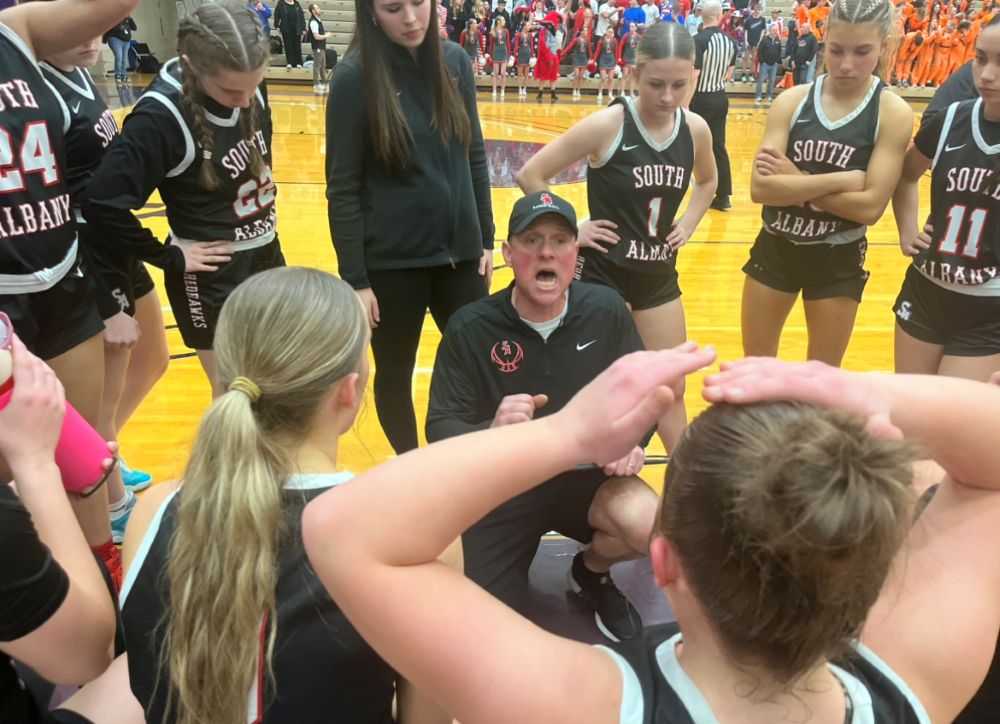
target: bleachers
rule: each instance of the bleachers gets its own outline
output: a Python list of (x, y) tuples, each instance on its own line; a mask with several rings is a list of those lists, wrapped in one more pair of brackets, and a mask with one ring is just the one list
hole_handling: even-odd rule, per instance
[[(328, 42), (328, 47), (333, 47), (341, 57), (345, 53), (353, 35), (355, 24), (354, 0), (316, 0), (322, 12), (322, 18), (327, 32), (332, 32), (333, 36)], [(272, 67), (268, 72), (267, 78), (271, 81), (312, 83), (311, 69), (287, 69), (285, 56), (281, 54), (272, 56)], [(933, 93), (933, 89), (910, 88), (904, 89), (895, 88), (896, 92), (911, 100), (928, 100)], [(789, 0), (768, 0), (765, 16), (769, 18), (772, 8), (779, 8), (786, 19), (791, 17), (793, 3)], [(733, 83), (729, 90), (731, 95), (753, 95), (755, 88), (753, 84)], [(480, 89), (489, 89), (491, 82), (490, 76), (486, 75), (477, 79), (477, 84)], [(598, 79), (589, 79), (584, 82), (584, 88), (596, 92), (598, 85)], [(561, 77), (556, 87), (563, 88), (570, 88), (570, 80)], [(304, 42), (302, 46), (303, 58), (312, 54), (311, 47)], [(300, 0), (306, 12), (308, 21), (308, 2)], [(533, 88), (535, 84), (533, 78), (528, 84)], [(432, 22), (437, 22), (436, 15), (432, 15)], [(508, 85), (512, 85), (513, 79), (508, 79)]]
[[(340, 57), (345, 53), (353, 35), (355, 24), (355, 15), (354, 0), (316, 0), (316, 4), (320, 7), (321, 15), (326, 31), (334, 34), (327, 42), (329, 48), (335, 49)], [(277, 54), (272, 57), (272, 67), (267, 74), (268, 80), (312, 82), (311, 69), (286, 70), (286, 59), (284, 54)], [(302, 57), (311, 56), (312, 50), (308, 43), (302, 43)], [(312, 3), (300, 0), (306, 15), (307, 25), (309, 21), (308, 5)], [(276, 0), (274, 6), (282, 0)]]

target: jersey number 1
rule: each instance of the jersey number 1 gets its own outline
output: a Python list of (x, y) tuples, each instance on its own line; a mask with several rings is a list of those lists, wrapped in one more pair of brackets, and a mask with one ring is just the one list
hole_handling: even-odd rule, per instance
[[(939, 245), (939, 252), (954, 255), (958, 253), (958, 238), (964, 224), (967, 208), (963, 205), (953, 205), (948, 213), (948, 225), (944, 236)], [(966, 257), (976, 259), (979, 255), (980, 240), (985, 225), (988, 209), (976, 208), (969, 215), (969, 230), (961, 254)]]
[(56, 159), (52, 149), (46, 121), (37, 121), (26, 124), (23, 139), (19, 152), (19, 159), (15, 157), (15, 152), (11, 134), (0, 125), (0, 194), (17, 192), (26, 190), (25, 177), (31, 173), (39, 173), (45, 187), (53, 186), (61, 179)]
[(648, 226), (647, 230), (650, 237), (656, 238), (658, 235), (658, 224), (660, 216), (660, 212), (662, 203), (662, 198), (658, 197), (650, 200), (648, 207)]

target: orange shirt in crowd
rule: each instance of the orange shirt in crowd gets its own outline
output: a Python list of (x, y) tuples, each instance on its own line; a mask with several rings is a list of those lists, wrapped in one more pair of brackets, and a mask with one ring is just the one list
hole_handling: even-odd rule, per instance
[(823, 41), (825, 36), (827, 20), (830, 12), (830, 6), (825, 2), (808, 11), (809, 21), (814, 34), (819, 42)]
[(796, 22), (796, 26), (799, 27), (809, 21), (809, 10), (804, 1), (799, 1), (794, 8), (794, 14)]

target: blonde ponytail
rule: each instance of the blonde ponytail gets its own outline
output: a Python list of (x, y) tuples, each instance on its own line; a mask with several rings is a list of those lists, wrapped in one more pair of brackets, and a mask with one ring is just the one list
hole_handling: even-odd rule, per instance
[(259, 669), (259, 632), (268, 620), (266, 659), (269, 668), (276, 636), (275, 597), (278, 549), (283, 535), (282, 484), (294, 472), (291, 453), (308, 432), (321, 401), (338, 380), (360, 369), (369, 336), (362, 309), (351, 287), (330, 274), (312, 269), (282, 268), (257, 274), (238, 287), (223, 307), (214, 341), (220, 380), (229, 391), (216, 400), (203, 418), (185, 473), (167, 567), (170, 603), (165, 619), (166, 637), (160, 665), (168, 668), (171, 689), (166, 711), (175, 715), (177, 724), (241, 724), (246, 721), (248, 692)]

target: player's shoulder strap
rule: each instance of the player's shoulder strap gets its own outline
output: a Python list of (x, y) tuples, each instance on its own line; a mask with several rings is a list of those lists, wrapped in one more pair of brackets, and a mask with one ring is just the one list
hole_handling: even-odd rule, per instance
[(628, 99), (620, 96), (613, 99), (606, 108), (614, 108), (621, 105), (623, 117), (623, 122), (605, 152), (597, 159), (591, 158), (589, 165), (591, 169), (597, 169), (606, 165), (614, 156), (622, 144), (625, 137), (625, 130), (629, 123), (631, 114)]
[(174, 58), (163, 65), (156, 77), (136, 103), (133, 113), (150, 112), (162, 117), (168, 123), (172, 120), (183, 140), (184, 153), (179, 163), (167, 172), (167, 178), (173, 178), (181, 175), (194, 163), (197, 146), (189, 122), (184, 113), (181, 84), (176, 74), (180, 59)]
[(663, 669), (661, 658), (676, 660), (673, 656), (662, 657), (664, 647), (669, 646), (681, 633), (676, 621), (645, 628), (639, 637), (630, 640), (599, 647), (609, 651), (622, 671), (623, 677), (623, 712), (629, 724), (651, 724), (668, 721), (674, 724), (695, 724), (683, 697), (674, 689)]

